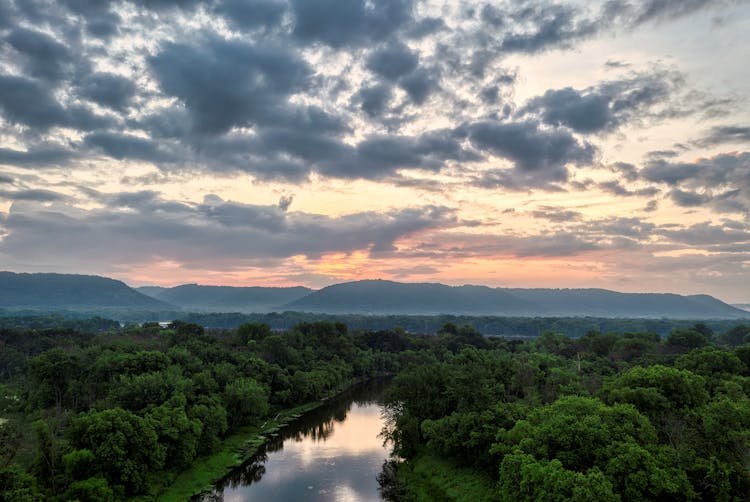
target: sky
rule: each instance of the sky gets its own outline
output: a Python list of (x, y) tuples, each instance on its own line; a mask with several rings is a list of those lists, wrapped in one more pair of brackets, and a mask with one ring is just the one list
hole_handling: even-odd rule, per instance
[(320, 287), (338, 282), (368, 278), (506, 287), (605, 288), (627, 292), (707, 293), (730, 302), (750, 302), (750, 2), (713, 0), (501, 1), (373, 0), (0, 0), (0, 270), (100, 274), (136, 285), (212, 284)]

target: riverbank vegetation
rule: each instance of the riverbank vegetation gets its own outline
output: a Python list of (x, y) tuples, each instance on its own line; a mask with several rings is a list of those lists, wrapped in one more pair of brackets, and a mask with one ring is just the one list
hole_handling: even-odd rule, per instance
[(698, 324), (689, 330), (674, 331), (664, 339), (649, 333), (603, 334), (595, 331), (575, 340), (552, 332), (526, 343), (462, 348), (436, 362), (408, 369), (396, 377), (390, 387), (388, 436), (394, 441), (396, 454), (405, 459), (404, 464), (386, 466), (385, 493), (392, 500), (468, 500), (466, 493), (449, 486), (439, 495), (426, 491), (445, 484), (446, 472), (468, 467), (476, 477), (466, 485), (477, 485), (476, 479), (492, 480), (492, 496), (485, 494), (483, 500), (567, 500), (590, 501), (661, 500), (748, 500), (750, 496), (750, 348), (747, 327), (737, 327), (716, 337), (705, 325)]
[[(168, 490), (172, 480), (194, 487), (198, 477), (221, 477), (223, 469), (237, 465), (259, 445), (249, 445), (238, 455), (237, 440), (245, 434), (252, 439), (278, 425), (287, 410), (331, 396), (357, 381), (396, 372), (427, 357), (424, 337), (411, 337), (397, 331), (379, 336), (369, 333), (351, 334), (342, 323), (304, 323), (287, 332), (273, 332), (266, 325), (246, 324), (232, 331), (208, 332), (198, 325), (176, 322), (165, 329), (154, 323), (109, 332), (89, 333), (68, 329), (0, 331), (0, 401), (4, 418), (0, 480), (3, 498), (13, 500), (112, 500), (136, 497), (153, 500)], [(187, 480), (177, 475), (191, 467), (201, 474)]]
[(204, 488), (257, 449), (264, 434), (298, 411), (359, 381), (382, 375), (396, 375), (388, 395), (388, 435), (403, 463), (387, 465), (382, 476), (385, 493), (404, 500), (469, 500), (473, 497), (559, 500), (572, 497), (588, 500), (680, 499), (731, 500), (750, 496), (747, 474), (750, 432), (750, 327), (737, 326), (715, 335), (704, 323), (674, 331), (666, 338), (647, 332), (613, 334), (593, 331), (577, 339), (550, 332), (530, 341), (485, 337), (470, 327), (446, 324), (436, 336), (412, 335), (401, 329), (351, 332), (343, 323), (301, 323), (286, 332), (273, 331), (266, 324), (246, 323), (233, 330), (208, 331), (198, 325), (177, 321), (164, 328), (157, 324), (85, 331), (70, 326), (38, 330), (22, 328), (0, 329), (0, 492), (6, 500), (177, 500)]

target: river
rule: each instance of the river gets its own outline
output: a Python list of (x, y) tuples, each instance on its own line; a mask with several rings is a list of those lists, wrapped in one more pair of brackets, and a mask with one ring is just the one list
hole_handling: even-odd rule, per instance
[(355, 387), (331, 400), (321, 407), (305, 415), (281, 431), (279, 435), (268, 443), (265, 449), (219, 483), (210, 499), (229, 502), (258, 501), (291, 502), (296, 501), (316, 501), (357, 502), (382, 501), (376, 477), (391, 452), (380, 435), (383, 426), (382, 397), (388, 381), (373, 381)]

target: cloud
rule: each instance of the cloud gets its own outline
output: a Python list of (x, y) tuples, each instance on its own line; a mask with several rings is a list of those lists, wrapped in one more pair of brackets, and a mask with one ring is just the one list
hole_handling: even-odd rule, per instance
[(354, 97), (355, 101), (359, 103), (361, 110), (365, 112), (369, 117), (373, 118), (382, 116), (387, 109), (388, 105), (392, 98), (393, 94), (390, 87), (385, 85), (376, 85), (374, 86), (361, 88)]
[(505, 52), (513, 52), (536, 53), (552, 47), (557, 48), (569, 47), (572, 42), (594, 35), (600, 28), (597, 20), (588, 18), (576, 7), (571, 5), (551, 4), (544, 2), (539, 2), (504, 14), (513, 22), (512, 26), (502, 39), (500, 49)]
[(700, 159), (693, 162), (686, 162), (659, 160), (649, 162), (640, 172), (641, 177), (649, 181), (666, 184), (671, 187), (670, 198), (678, 205), (685, 207), (706, 206), (720, 212), (750, 212), (750, 152), (733, 152)]
[(702, 138), (693, 142), (699, 147), (713, 146), (729, 143), (750, 143), (750, 127), (734, 125), (735, 126), (718, 126), (713, 128)]
[(109, 108), (118, 111), (124, 111), (130, 103), (136, 92), (135, 84), (127, 78), (115, 74), (99, 72), (99, 73), (90, 74), (83, 78), (78, 86), (77, 91), (80, 96), (96, 103), (101, 106)]
[(419, 61), (419, 57), (400, 41), (390, 41), (389, 43), (373, 51), (368, 57), (366, 63), (367, 68), (377, 75), (388, 80), (394, 81), (401, 77), (410, 73), (415, 70)]
[(640, 0), (636, 1), (618, 0), (612, 0), (607, 3), (605, 10), (610, 22), (614, 24), (619, 23), (633, 27), (646, 23), (671, 20), (686, 16), (702, 10), (716, 9), (730, 5), (733, 1), (723, 0)]
[(15, 49), (22, 59), (22, 63), (27, 74), (53, 82), (57, 82), (64, 78), (71, 69), (74, 59), (68, 48), (64, 44), (47, 34), (42, 32), (18, 27), (11, 31), (5, 38), (6, 42)]
[(64, 166), (68, 164), (74, 159), (78, 157), (78, 153), (62, 146), (41, 144), (33, 147), (25, 151), (10, 149), (0, 148), (0, 165), (11, 165), (24, 168)]
[(13, 123), (25, 125), (44, 131), (54, 126), (65, 126), (83, 130), (89, 130), (113, 125), (113, 120), (107, 117), (96, 114), (87, 108), (80, 106), (71, 106), (66, 108), (54, 98), (49, 89), (41, 85), (38, 81), (16, 76), (0, 74), (0, 107), (5, 118)]
[(286, 9), (285, 3), (274, 0), (224, 0), (218, 3), (214, 8), (217, 13), (224, 16), (230, 25), (237, 29), (269, 28), (278, 25), (281, 21)]
[(484, 176), (478, 180), (478, 184), (490, 187), (504, 184), (510, 188), (528, 186), (537, 186), (541, 187), (553, 182), (565, 182), (568, 178), (567, 164), (586, 165), (592, 163), (597, 149), (592, 145), (578, 140), (566, 130), (561, 129), (551, 130), (541, 128), (539, 123), (531, 121), (514, 122), (484, 121), (466, 125), (471, 143), (478, 149), (512, 162), (514, 172), (505, 170), (485, 173), (493, 176)]
[(632, 190), (625, 187), (618, 180), (611, 180), (613, 181), (601, 182), (597, 184), (600, 189), (613, 195), (626, 197), (635, 196), (643, 196), (648, 197), (656, 195), (661, 191), (655, 187), (648, 187)]
[(53, 191), (41, 189), (27, 189), (11, 191), (0, 189), (0, 199), (3, 199), (13, 201), (24, 201), (47, 202), (63, 200), (67, 198), (65, 195)]
[(591, 133), (612, 131), (625, 123), (634, 119), (641, 119), (648, 115), (653, 106), (667, 101), (676, 91), (682, 81), (682, 75), (660, 71), (650, 74), (643, 74), (625, 79), (605, 82), (583, 90), (577, 90), (570, 87), (556, 90), (548, 90), (541, 96), (533, 98), (518, 113), (538, 114), (545, 123), (558, 126), (566, 126), (580, 133)]
[(303, 42), (320, 42), (335, 48), (346, 46), (360, 46), (385, 40), (395, 32), (411, 21), (413, 8), (411, 0), (383, 0), (376, 2), (367, 2), (363, 0), (352, 0), (344, 2), (337, 0), (290, 0), (295, 20), (293, 35)]
[[(381, 213), (363, 212), (334, 217), (298, 212), (286, 212), (278, 206), (262, 206), (234, 203), (212, 196), (197, 204), (163, 200), (151, 193), (138, 192), (125, 194), (105, 194), (101, 200), (109, 200), (103, 208), (84, 210), (58, 202), (49, 207), (33, 202), (15, 203), (2, 221), (6, 234), (0, 243), (0, 253), (10, 257), (41, 263), (59, 260), (60, 266), (94, 260), (102, 266), (112, 263), (135, 264), (159, 260), (168, 260), (187, 265), (207, 267), (249, 264), (258, 259), (276, 259), (298, 255), (316, 257), (326, 253), (348, 253), (356, 251), (391, 252), (399, 239), (424, 231), (454, 225), (456, 220), (453, 212), (444, 207), (430, 206), (408, 208)], [(63, 258), (54, 249), (77, 249)]]
[(185, 106), (192, 120), (191, 127), (196, 133), (213, 134), (226, 132), (234, 126), (247, 126), (255, 124), (272, 124), (284, 119), (289, 110), (287, 99), (290, 94), (303, 90), (311, 70), (297, 55), (283, 47), (259, 46), (236, 40), (227, 40), (210, 35), (203, 43), (192, 45), (177, 43), (166, 43), (158, 54), (150, 58), (150, 65), (164, 93), (179, 98)]
[(534, 218), (545, 219), (558, 223), (567, 223), (582, 219), (582, 215), (580, 212), (566, 209), (561, 207), (547, 206), (543, 206), (538, 209), (531, 212), (531, 213)]
[(97, 149), (109, 156), (118, 160), (127, 159), (145, 160), (151, 162), (157, 163), (164, 162), (172, 162), (178, 159), (174, 155), (164, 149), (157, 143), (151, 140), (128, 134), (124, 134), (103, 131), (89, 134), (84, 138), (84, 144), (92, 148)]

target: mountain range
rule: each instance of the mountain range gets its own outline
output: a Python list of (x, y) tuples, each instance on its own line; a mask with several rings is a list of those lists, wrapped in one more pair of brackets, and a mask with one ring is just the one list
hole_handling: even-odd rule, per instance
[(390, 314), (411, 315), (453, 314), (457, 315), (561, 317), (589, 316), (596, 317), (701, 319), (716, 318), (750, 318), (750, 313), (727, 304), (711, 296), (646, 293), (622, 293), (601, 289), (539, 289), (495, 288), (469, 285), (452, 286), (436, 283), (404, 283), (382, 280), (365, 280), (332, 285), (316, 291), (300, 286), (283, 288), (211, 286), (188, 284), (169, 288), (153, 286), (132, 288), (120, 281), (96, 276), (53, 274), (18, 274), (0, 271), (0, 308), (28, 308), (54, 310), (138, 309), (146, 311), (243, 312), (275, 312), (291, 311), (336, 314), (386, 315)]

